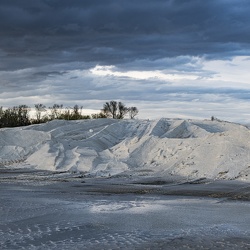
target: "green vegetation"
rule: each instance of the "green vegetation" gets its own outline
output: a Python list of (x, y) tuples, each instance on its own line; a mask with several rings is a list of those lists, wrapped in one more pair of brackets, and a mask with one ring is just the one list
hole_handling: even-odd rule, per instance
[(0, 128), (7, 127), (27, 126), (27, 125), (43, 123), (56, 119), (70, 120), (91, 119), (108, 118), (119, 119), (123, 119), (127, 114), (131, 120), (138, 114), (138, 109), (135, 107), (126, 107), (123, 103), (114, 101), (110, 101), (105, 103), (101, 112), (97, 114), (87, 115), (83, 115), (82, 112), (83, 106), (76, 105), (72, 108), (64, 108), (62, 104), (55, 104), (51, 107), (47, 107), (42, 104), (34, 104), (35, 116), (34, 114), (32, 118), (30, 115), (31, 108), (26, 105), (15, 106), (11, 108), (3, 109), (3, 107), (0, 107)]
[(24, 105), (20, 105), (18, 106), (14, 106), (13, 108), (9, 108), (5, 110), (4, 111), (2, 107), (0, 107), (0, 127), (9, 127), (24, 126), (32, 124), (29, 118), (29, 114), (28, 114), (30, 109), (28, 106)]

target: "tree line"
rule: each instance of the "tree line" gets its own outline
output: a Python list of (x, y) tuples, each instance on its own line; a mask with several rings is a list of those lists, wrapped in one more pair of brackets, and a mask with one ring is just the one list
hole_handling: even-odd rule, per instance
[(64, 108), (62, 104), (55, 104), (52, 106), (47, 108), (44, 104), (35, 104), (34, 107), (35, 114), (31, 117), (30, 112), (32, 110), (29, 106), (25, 105), (20, 105), (5, 109), (2, 107), (0, 107), (0, 128), (7, 127), (27, 126), (27, 125), (43, 123), (56, 119), (70, 120), (91, 119), (108, 118), (119, 119), (123, 119), (127, 116), (131, 119), (135, 118), (139, 111), (136, 107), (126, 107), (126, 105), (121, 102), (113, 101), (103, 103), (103, 107), (99, 113), (95, 114), (87, 115), (83, 115), (82, 112), (83, 106), (76, 105), (72, 108)]

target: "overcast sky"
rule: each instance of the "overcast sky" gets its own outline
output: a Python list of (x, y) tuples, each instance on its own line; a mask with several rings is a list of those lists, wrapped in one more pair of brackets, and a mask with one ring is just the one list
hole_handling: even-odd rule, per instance
[(50, 106), (55, 103), (70, 107), (77, 103), (87, 109), (100, 110), (104, 102), (112, 100), (119, 100), (130, 106), (136, 106), (139, 110), (139, 118), (153, 119), (163, 117), (169, 117), (209, 119), (214, 116), (225, 120), (250, 123), (250, 0), (244, 0), (125, 0), (0, 0), (0, 106), (6, 107), (23, 104), (32, 106), (38, 102)]

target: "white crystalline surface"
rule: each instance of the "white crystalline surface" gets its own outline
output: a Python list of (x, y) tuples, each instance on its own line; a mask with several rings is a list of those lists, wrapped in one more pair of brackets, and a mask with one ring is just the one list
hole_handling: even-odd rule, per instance
[(157, 120), (119, 120), (105, 119), (74, 121), (67, 121), (55, 120), (49, 123), (18, 128), (0, 130), (0, 166), (16, 164), (24, 164), (39, 169), (57, 171), (67, 171), (86, 172), (94, 176), (112, 176), (120, 174), (130, 174), (134, 175), (142, 172), (157, 176), (182, 176), (192, 179), (198, 178), (227, 179), (236, 179), (250, 181), (250, 130), (244, 126), (227, 122), (172, 119), (163, 119)]

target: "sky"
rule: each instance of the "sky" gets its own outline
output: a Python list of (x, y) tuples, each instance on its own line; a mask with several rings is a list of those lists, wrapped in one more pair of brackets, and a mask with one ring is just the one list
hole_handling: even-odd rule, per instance
[(244, 0), (134, 0), (21, 0), (0, 0), (0, 106), (7, 107), (24, 104), (34, 108), (34, 104), (41, 103), (48, 107), (54, 104), (62, 104), (66, 107), (71, 107), (77, 104), (83, 107), (86, 112), (99, 112), (105, 102), (115, 100), (125, 103), (128, 107), (135, 106), (139, 109), (138, 119), (157, 119), (163, 117), (193, 119), (209, 119), (213, 116), (223, 120), (250, 124), (250, 0)]

